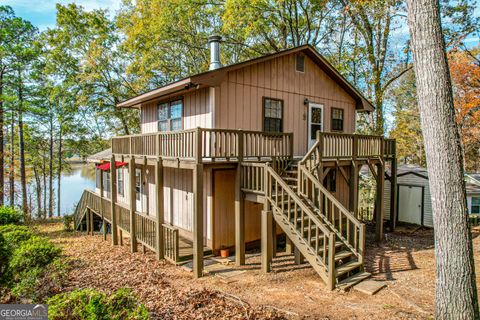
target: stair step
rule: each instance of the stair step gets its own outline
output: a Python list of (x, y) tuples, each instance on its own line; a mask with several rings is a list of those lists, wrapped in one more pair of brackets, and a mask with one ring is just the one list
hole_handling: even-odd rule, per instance
[(368, 278), (372, 275), (371, 274), (367, 272), (360, 272), (353, 275), (352, 276), (341, 281), (337, 284), (337, 288), (341, 290), (345, 290), (351, 287)]
[(336, 271), (336, 277), (338, 277), (362, 265), (363, 264), (357, 261), (352, 261), (347, 263), (346, 263), (336, 268), (335, 273)]
[(297, 182), (298, 180), (298, 178), (294, 177), (290, 177), (286, 176), (281, 178), (283, 179), (283, 180), (287, 182)]
[(335, 261), (337, 261), (345, 259), (349, 257), (353, 256), (353, 252), (352, 252), (348, 250), (344, 250), (335, 254)]
[(289, 174), (293, 174), (297, 175), (298, 174), (298, 170), (285, 170), (284, 172)]

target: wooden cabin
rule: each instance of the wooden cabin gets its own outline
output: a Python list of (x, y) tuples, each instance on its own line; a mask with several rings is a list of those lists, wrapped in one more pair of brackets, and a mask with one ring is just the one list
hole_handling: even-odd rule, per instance
[[(299, 261), (303, 258), (311, 264), (331, 289), (337, 286), (347, 286), (368, 276), (363, 270), (363, 255), (365, 244), (365, 225), (356, 218), (358, 203), (358, 168), (367, 163), (378, 180), (378, 190), (383, 190), (385, 162), (390, 160), (395, 167), (395, 142), (379, 136), (355, 135), (357, 113), (373, 111), (372, 104), (336, 70), (311, 46), (305, 45), (225, 67), (219, 65), (219, 38), (213, 37), (210, 41), (212, 61), (209, 71), (191, 76), (137, 96), (118, 104), (118, 108), (135, 108), (140, 110), (141, 134), (112, 138), (110, 156), (98, 158), (98, 182), (96, 191), (85, 191), (76, 211), (76, 224), (93, 231), (95, 221), (103, 226), (104, 235), (110, 231), (113, 244), (117, 244), (125, 233), (130, 237), (132, 251), (137, 251), (137, 244), (156, 252), (159, 258), (178, 262), (183, 253), (192, 255), (194, 276), (202, 276), (204, 252), (216, 254), (222, 248), (232, 248), (237, 265), (245, 264), (245, 245), (260, 243), (262, 251), (262, 269), (268, 273), (275, 250), (277, 235), (285, 234), (288, 250), (294, 250)], [(377, 192), (376, 236), (379, 240), (383, 235), (383, 192)]]

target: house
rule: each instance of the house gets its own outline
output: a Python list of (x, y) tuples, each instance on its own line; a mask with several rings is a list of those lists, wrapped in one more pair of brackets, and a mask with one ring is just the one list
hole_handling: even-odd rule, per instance
[[(433, 227), (433, 214), (427, 169), (416, 165), (403, 165), (398, 168), (397, 173), (397, 204), (396, 213), (397, 221), (409, 223), (429, 227)], [(465, 176), (467, 201), (467, 205), (469, 214), (480, 214), (480, 178), (479, 174), (467, 174)], [(385, 218), (390, 220), (390, 199), (391, 191), (390, 182), (386, 179), (384, 192)]]
[[(306, 259), (330, 288), (350, 285), (368, 276), (363, 270), (366, 228), (356, 217), (358, 202), (358, 168), (367, 163), (379, 181), (379, 191), (383, 190), (383, 178), (386, 161), (396, 165), (395, 141), (378, 136), (355, 135), (356, 113), (373, 111), (372, 104), (342, 76), (311, 46), (305, 45), (224, 67), (219, 64), (219, 37), (211, 37), (211, 63), (209, 71), (191, 76), (145, 93), (118, 104), (118, 108), (135, 108), (140, 110), (141, 134), (115, 137), (111, 140), (111, 154), (96, 159), (98, 172), (97, 190), (84, 192), (75, 215), (76, 225), (92, 233), (97, 224), (102, 224), (105, 238), (107, 229), (111, 230), (111, 238), (114, 245), (122, 241), (124, 233), (130, 237), (131, 251), (136, 251), (138, 244), (157, 253), (158, 258), (177, 262), (185, 255), (192, 255), (194, 276), (202, 276), (204, 254), (217, 253), (220, 248), (231, 248), (235, 253), (235, 264), (245, 264), (245, 245), (260, 243), (262, 252), (262, 269), (267, 273), (276, 250), (277, 235), (286, 235), (288, 252), (294, 251), (297, 263)], [(383, 192), (378, 192), (376, 235), (379, 240), (383, 237)]]

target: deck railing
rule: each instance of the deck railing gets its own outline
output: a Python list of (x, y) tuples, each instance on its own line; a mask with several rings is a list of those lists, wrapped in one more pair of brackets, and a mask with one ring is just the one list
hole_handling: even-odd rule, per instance
[(311, 173), (315, 174), (315, 169), (320, 165), (321, 161), (330, 160), (334, 161), (339, 160), (350, 160), (376, 158), (382, 157), (387, 158), (394, 158), (396, 151), (396, 143), (394, 139), (385, 139), (380, 136), (352, 134), (334, 133), (317, 132), (317, 137), (315, 143), (309, 150), (299, 164), (305, 166)]
[[(96, 214), (101, 217), (103, 211), (103, 216), (110, 224), (111, 220), (111, 203), (110, 199), (100, 197), (100, 195), (90, 190), (84, 190), (81, 198), (77, 205), (74, 215), (74, 219), (75, 227), (78, 228), (79, 224), (83, 218), (87, 209), (91, 210)], [(153, 251), (157, 252), (157, 223), (156, 218), (136, 211), (135, 216), (135, 236), (138, 242)], [(179, 242), (179, 229), (169, 224), (163, 224), (164, 246), (164, 257), (175, 264), (180, 259)], [(130, 209), (123, 203), (116, 202), (115, 207), (115, 214), (118, 227), (130, 233)]]
[(179, 256), (179, 233), (178, 229), (168, 224), (163, 224), (164, 244), (164, 257), (168, 260), (174, 263), (178, 262)]
[(197, 128), (175, 132), (164, 132), (116, 137), (112, 138), (112, 153), (120, 155), (151, 156), (160, 156), (164, 158), (195, 160), (199, 162), (208, 161), (240, 161), (251, 158), (258, 160), (264, 157), (293, 157), (293, 133), (277, 133), (254, 131)]
[(136, 231), (135, 233), (138, 241), (150, 249), (154, 251), (156, 250), (156, 222), (155, 218), (138, 212), (136, 212), (135, 215), (136, 222), (135, 227)]

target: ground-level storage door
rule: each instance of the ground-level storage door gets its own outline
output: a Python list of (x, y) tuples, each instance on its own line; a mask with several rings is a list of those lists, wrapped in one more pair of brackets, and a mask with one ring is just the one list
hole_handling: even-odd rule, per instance
[(214, 220), (213, 249), (216, 250), (226, 247), (234, 246), (235, 242), (235, 182), (236, 170), (213, 170), (213, 178), (214, 213)]
[(422, 204), (423, 188), (419, 186), (413, 186), (399, 185), (398, 204), (398, 221), (405, 222), (415, 224), (422, 225)]

